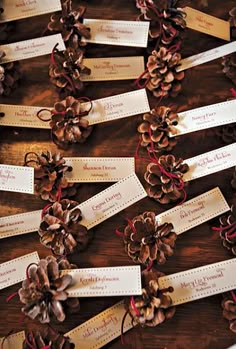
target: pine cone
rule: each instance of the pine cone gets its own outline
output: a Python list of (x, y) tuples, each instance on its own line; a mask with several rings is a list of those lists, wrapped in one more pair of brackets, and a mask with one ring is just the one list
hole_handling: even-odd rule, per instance
[(20, 79), (19, 64), (18, 62), (13, 62), (2, 64), (1, 65), (1, 60), (5, 55), (4, 51), (0, 51), (0, 95), (4, 95), (7, 96), (11, 94), (12, 90), (16, 88), (18, 84), (18, 80)]
[(23, 281), (22, 288), (18, 291), (20, 300), (24, 305), (21, 311), (31, 318), (37, 320), (42, 323), (49, 323), (53, 318), (60, 322), (64, 321), (66, 316), (65, 312), (67, 308), (73, 311), (78, 311), (79, 307), (79, 302), (77, 298), (68, 299), (66, 290), (73, 282), (71, 275), (67, 274), (60, 277), (61, 264), (57, 262), (56, 258), (52, 256), (49, 256), (39, 261), (38, 266), (31, 265), (28, 270), (29, 280)]
[[(40, 155), (33, 153), (27, 153), (25, 157), (25, 165), (29, 165), (34, 162), (36, 165), (34, 169), (34, 186), (35, 194), (39, 196), (44, 200), (48, 200), (51, 202), (55, 202), (58, 198), (60, 191), (62, 198), (68, 196), (70, 197), (76, 195), (76, 188), (74, 183), (68, 183), (65, 177), (65, 172), (72, 172), (72, 167), (66, 165), (63, 157), (58, 153), (53, 154), (49, 151)], [(36, 156), (36, 160), (28, 160), (28, 156), (32, 154)]]
[(81, 42), (81, 37), (90, 38), (90, 30), (86, 26), (82, 24), (83, 17), (86, 10), (85, 6), (80, 6), (76, 9), (72, 9), (72, 0), (62, 0), (62, 13), (55, 13), (51, 16), (50, 21), (48, 25), (48, 29), (53, 32), (57, 33), (61, 33), (64, 41), (68, 47), (72, 47), (76, 49), (79, 47), (83, 46), (87, 43)]
[(86, 75), (90, 75), (90, 69), (86, 67), (82, 64), (83, 58), (83, 52), (80, 50), (76, 50), (70, 47), (63, 51), (57, 51), (55, 48), (53, 55), (53, 63), (49, 67), (49, 74), (51, 82), (58, 88), (62, 94), (66, 96), (71, 95), (77, 95), (79, 91), (83, 88), (83, 84), (81, 80), (81, 76)]
[(233, 7), (229, 12), (229, 17), (230, 15), (229, 19), (231, 30), (231, 37), (235, 39), (236, 37), (236, 7)]
[(141, 296), (137, 296), (133, 297), (133, 304), (130, 298), (125, 299), (125, 307), (135, 323), (140, 325), (144, 327), (145, 326), (153, 327), (159, 325), (164, 322), (164, 321), (173, 317), (175, 313), (175, 307), (171, 307), (172, 303), (171, 297), (167, 293), (173, 291), (171, 288), (163, 290), (159, 289), (158, 278), (165, 275), (157, 271), (144, 271), (142, 274), (142, 283), (143, 287)]
[(233, 83), (235, 86), (236, 84), (236, 52), (233, 53), (222, 58), (223, 72)]
[(227, 296), (225, 293), (222, 303), (223, 313), (223, 317), (228, 320), (229, 320), (229, 327), (232, 332), (236, 333), (236, 304), (234, 300), (232, 298), (228, 292)]
[[(169, 133), (176, 134), (175, 127), (178, 123), (178, 116), (175, 112), (171, 111), (171, 108), (164, 106), (153, 108), (150, 113), (145, 113), (143, 117), (143, 122), (139, 125), (138, 130), (142, 136), (142, 140), (141, 145), (148, 148), (148, 152), (154, 150), (155, 152), (170, 151), (176, 145), (177, 141), (174, 137), (169, 137)], [(153, 147), (149, 145), (152, 143)]]
[(48, 331), (44, 330), (42, 334), (38, 331), (34, 333), (30, 332), (26, 334), (26, 338), (23, 343), (23, 348), (21, 349), (33, 349), (31, 348), (38, 349), (46, 348), (57, 349), (75, 349), (75, 344), (71, 343), (69, 338), (62, 335), (49, 328), (48, 327)]
[(71, 96), (67, 96), (65, 100), (55, 103), (54, 108), (52, 112), (52, 118), (50, 124), (52, 129), (53, 139), (60, 147), (64, 147), (67, 145), (74, 143), (83, 143), (91, 133), (93, 128), (86, 119), (82, 118), (87, 115), (88, 115), (89, 111), (84, 111), (83, 106), (79, 100)]
[(224, 125), (217, 130), (217, 134), (225, 143), (230, 144), (234, 142), (236, 142), (236, 123), (232, 123), (234, 124), (228, 124)]
[(223, 244), (224, 247), (230, 251), (231, 251), (234, 256), (236, 256), (236, 206), (232, 205), (231, 210), (231, 212), (226, 216), (224, 216), (220, 217), (220, 228), (222, 228), (222, 230), (220, 230), (220, 236), (222, 240)]
[(233, 177), (231, 181), (231, 185), (234, 190), (236, 190), (236, 166), (234, 169)]
[(163, 264), (166, 262), (166, 258), (173, 255), (174, 251), (175, 241), (177, 239), (177, 235), (172, 231), (174, 226), (170, 223), (165, 223), (159, 226), (156, 220), (154, 212), (144, 212), (144, 213), (133, 218), (131, 223), (126, 226), (124, 230), (124, 237), (125, 249), (129, 256), (134, 262), (138, 263), (147, 264), (152, 261), (155, 261), (159, 264)]
[(89, 235), (86, 227), (80, 224), (82, 218), (80, 209), (77, 207), (79, 203), (65, 199), (60, 202), (56, 202), (45, 211), (38, 232), (40, 236), (40, 240), (42, 244), (46, 247), (51, 249), (55, 255), (63, 255), (73, 253), (76, 247), (80, 251), (85, 249), (89, 241)]
[[(144, 176), (145, 179), (149, 185), (147, 189), (148, 196), (154, 199), (162, 204), (167, 204), (171, 202), (174, 202), (180, 199), (183, 199), (185, 193), (182, 186), (182, 178), (183, 174), (187, 172), (189, 168), (188, 165), (183, 163), (183, 159), (179, 158), (177, 161), (173, 155), (161, 155), (156, 163), (152, 163), (148, 164), (146, 172)], [(171, 178), (172, 175), (179, 177), (177, 178)], [(168, 172), (168, 176), (164, 172)]]
[(181, 81), (184, 77), (184, 71), (178, 72), (177, 73), (176, 69), (180, 62), (181, 58), (180, 52), (171, 53), (168, 49), (164, 47), (160, 47), (158, 51), (154, 50), (148, 59), (147, 66), (148, 73), (144, 76), (148, 80), (146, 87), (151, 91), (155, 97), (176, 97), (181, 90)]

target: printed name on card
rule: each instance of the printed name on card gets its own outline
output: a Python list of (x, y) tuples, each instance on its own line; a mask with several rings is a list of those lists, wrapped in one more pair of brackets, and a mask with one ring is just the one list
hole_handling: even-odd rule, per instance
[(22, 349), (24, 340), (25, 340), (25, 332), (23, 331), (13, 334), (6, 337), (0, 338), (1, 349)]
[(234, 143), (229, 145), (200, 155), (186, 160), (185, 161), (189, 166), (188, 172), (183, 175), (183, 179), (185, 182), (189, 181), (214, 173), (218, 172), (236, 165), (236, 143)]
[(0, 23), (31, 17), (48, 13), (59, 11), (61, 10), (61, 0), (29, 0), (25, 1), (13, 0), (4, 0), (2, 6), (4, 7), (4, 11), (1, 15), (0, 19)]
[(90, 268), (67, 270), (63, 270), (61, 273), (62, 275), (69, 274), (73, 277), (73, 285), (67, 288), (68, 297), (87, 297), (110, 296), (118, 296), (139, 295), (142, 293), (141, 278), (141, 271), (140, 266), (124, 266), (120, 267), (94, 268)]
[(33, 194), (34, 192), (34, 168), (30, 167), (7, 165), (0, 164), (0, 190), (7, 191), (24, 193)]
[(99, 44), (118, 45), (134, 47), (147, 47), (149, 28), (150, 22), (131, 21), (95, 19), (84, 19), (83, 24), (90, 28), (91, 38), (86, 40), (84, 37), (82, 41)]
[(22, 281), (25, 280), (26, 276), (26, 270), (28, 266), (32, 263), (38, 263), (39, 261), (39, 257), (37, 252), (34, 252), (20, 257), (1, 264), (0, 265), (0, 289), (3, 289)]
[(181, 205), (175, 207), (160, 214), (156, 216), (157, 224), (172, 223), (176, 234), (180, 234), (211, 219), (230, 210), (230, 208), (225, 199), (222, 193), (218, 187), (209, 191), (190, 200), (185, 202)]
[(61, 34), (52, 35), (19, 42), (3, 45), (0, 46), (0, 50), (4, 52), (5, 56), (1, 58), (1, 63), (7, 63), (40, 56), (50, 54), (55, 45), (58, 44), (57, 49), (61, 51), (65, 50), (65, 46)]
[(202, 12), (189, 7), (187, 7), (183, 8), (183, 10), (186, 14), (186, 26), (191, 29), (220, 38), (225, 40), (230, 41), (230, 25), (229, 21), (225, 21), (216, 17), (206, 14)]

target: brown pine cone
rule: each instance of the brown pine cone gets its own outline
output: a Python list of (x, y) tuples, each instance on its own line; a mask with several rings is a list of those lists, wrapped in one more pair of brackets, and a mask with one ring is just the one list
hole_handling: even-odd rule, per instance
[(20, 79), (19, 64), (18, 62), (13, 62), (2, 64), (1, 65), (1, 60), (5, 55), (4, 51), (0, 51), (0, 95), (4, 95), (7, 96), (11, 94), (12, 90), (16, 88), (18, 84), (18, 80)]
[(77, 48), (85, 45), (85, 43), (81, 41), (81, 37), (90, 38), (90, 31), (82, 22), (84, 14), (86, 10), (86, 7), (80, 6), (76, 9), (72, 9), (72, 0), (62, 0), (62, 12), (57, 12), (52, 15), (48, 24), (48, 29), (52, 32), (61, 33), (64, 41), (67, 45), (69, 47)]
[(234, 169), (233, 177), (231, 181), (231, 185), (234, 190), (236, 190), (236, 166)]
[(175, 242), (177, 238), (176, 233), (172, 231), (174, 226), (170, 223), (166, 223), (159, 225), (156, 219), (154, 212), (144, 212), (144, 213), (133, 218), (131, 223), (126, 226), (124, 230), (124, 237), (125, 249), (129, 256), (134, 262), (138, 263), (147, 264), (150, 262), (156, 261), (159, 264), (165, 264), (167, 257), (172, 256), (174, 252)]
[[(34, 188), (35, 194), (39, 196), (44, 200), (48, 200), (51, 202), (55, 202), (61, 194), (61, 198), (68, 196), (69, 197), (73, 196), (77, 193), (74, 183), (68, 183), (65, 177), (65, 172), (72, 172), (72, 167), (65, 164), (66, 162), (62, 156), (58, 152), (53, 154), (49, 151), (40, 155), (33, 153), (27, 153), (25, 157), (25, 165), (29, 166), (34, 163), (36, 164), (34, 168)], [(29, 160), (27, 156), (32, 155), (36, 156), (36, 160)]]
[(75, 345), (71, 342), (69, 338), (62, 335), (62, 334), (55, 332), (55, 330), (51, 330), (49, 327), (46, 331), (45, 329), (41, 334), (39, 331), (26, 333), (26, 338), (23, 343), (23, 348), (21, 349), (33, 349), (31, 348), (38, 349), (46, 348), (57, 349), (74, 349)]
[(52, 117), (50, 125), (52, 129), (53, 139), (58, 146), (62, 147), (74, 143), (83, 143), (91, 133), (93, 128), (85, 118), (84, 120), (84, 116), (88, 115), (89, 111), (83, 110), (83, 106), (79, 100), (69, 95), (66, 99), (61, 101), (54, 104), (54, 108), (52, 111)]
[(174, 290), (172, 288), (161, 290), (158, 283), (158, 278), (164, 275), (164, 274), (157, 271), (144, 271), (142, 274), (142, 283), (143, 287), (141, 296), (137, 296), (130, 298), (125, 299), (125, 307), (132, 319), (134, 323), (141, 325), (143, 327), (147, 326), (152, 327), (159, 325), (164, 322), (164, 321), (173, 317), (175, 313), (175, 307), (171, 307), (172, 303), (171, 297), (168, 293)]
[(86, 67), (82, 64), (83, 58), (83, 51), (69, 47), (64, 51), (57, 51), (55, 48), (53, 55), (53, 63), (49, 67), (49, 74), (51, 82), (59, 89), (62, 94), (66, 96), (71, 95), (77, 95), (79, 91), (83, 88), (83, 84), (81, 80), (81, 76), (86, 75), (90, 75), (90, 69)]
[[(139, 125), (138, 130), (142, 136), (142, 140), (141, 145), (148, 148), (148, 152), (153, 150), (158, 153), (164, 151), (171, 151), (178, 141), (173, 137), (169, 137), (169, 133), (176, 134), (175, 127), (178, 123), (178, 116), (175, 112), (171, 111), (171, 108), (164, 106), (153, 108), (149, 113), (145, 113), (143, 117), (143, 122)], [(153, 147), (149, 145), (152, 143)]]
[(79, 203), (66, 199), (65, 199), (60, 202), (55, 202), (52, 206), (48, 207), (44, 213), (39, 229), (38, 233), (39, 233), (41, 243), (46, 247), (51, 249), (55, 255), (63, 255), (73, 253), (76, 247), (80, 251), (85, 249), (89, 241), (89, 234), (86, 227), (79, 223), (82, 218), (80, 209), (77, 207)]
[[(183, 163), (183, 159), (179, 158), (177, 161), (173, 155), (161, 155), (156, 163), (153, 162), (147, 165), (147, 170), (144, 176), (145, 179), (149, 185), (147, 191), (148, 196), (154, 199), (162, 204), (167, 204), (184, 198), (184, 193), (182, 179), (183, 174), (187, 172), (189, 168), (187, 164)], [(177, 178), (171, 178), (172, 175), (177, 176)]]
[(229, 12), (229, 17), (230, 15), (229, 19), (231, 30), (231, 37), (235, 39), (236, 37), (236, 7), (233, 7)]
[(68, 309), (75, 311), (79, 311), (79, 302), (77, 298), (68, 299), (68, 296), (66, 290), (73, 282), (71, 275), (67, 274), (60, 277), (61, 266), (53, 256), (49, 256), (44, 259), (40, 260), (37, 266), (33, 265), (28, 268), (28, 273), (29, 279), (22, 282), (22, 287), (18, 292), (21, 301), (24, 305), (22, 312), (31, 318), (37, 320), (42, 323), (48, 323), (52, 320), (57, 320), (60, 322), (64, 321), (66, 317), (65, 311)]
[(224, 298), (222, 302), (223, 313), (223, 317), (228, 320), (229, 320), (229, 327), (232, 332), (236, 333), (236, 304), (234, 300), (232, 298), (230, 294), (231, 293), (228, 293), (224, 295)]
[(234, 124), (230, 124), (224, 125), (217, 130), (217, 135), (221, 137), (221, 138), (225, 143), (230, 144), (234, 142), (236, 142), (236, 123), (232, 123)]
[(158, 51), (154, 50), (148, 59), (147, 66), (147, 72), (145, 76), (148, 82), (147, 81), (146, 87), (151, 91), (155, 97), (176, 97), (181, 90), (181, 81), (184, 77), (184, 71), (178, 72), (177, 73), (176, 69), (180, 62), (181, 56), (179, 52), (171, 53), (166, 47), (160, 47)]
[(222, 240), (223, 244), (224, 247), (230, 251), (235, 257), (236, 255), (236, 206), (232, 205), (231, 208), (231, 212), (227, 215), (220, 217), (220, 228), (222, 228), (222, 230), (220, 230), (220, 236)]
[(236, 84), (236, 52), (235, 52), (231, 54), (223, 57), (222, 59), (223, 71), (228, 78), (232, 81), (235, 86)]

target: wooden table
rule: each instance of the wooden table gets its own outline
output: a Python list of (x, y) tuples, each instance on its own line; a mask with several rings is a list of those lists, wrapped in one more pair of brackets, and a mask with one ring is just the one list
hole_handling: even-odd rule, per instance
[[(136, 328), (125, 334), (126, 345), (123, 346), (118, 338), (104, 348), (167, 349), (225, 349), (236, 342), (236, 336), (228, 330), (228, 322), (222, 318), (221, 294), (179, 306), (173, 319), (156, 328)], [(72, 255), (70, 259), (80, 267), (96, 267), (132, 265), (124, 250), (123, 243), (113, 231), (124, 223), (124, 217), (132, 217), (147, 210), (153, 210), (158, 214), (172, 206), (162, 206), (149, 198), (145, 198), (94, 228), (94, 238), (88, 249), (84, 253)], [(72, 146), (69, 150), (61, 152), (66, 156), (133, 156), (138, 142), (137, 125), (141, 122), (142, 115), (135, 116), (97, 125), (86, 143)], [(222, 73), (221, 58), (213, 61), (188, 70), (185, 77), (181, 94), (175, 99), (163, 100), (164, 106), (173, 103), (185, 110), (220, 102), (230, 97), (229, 89), (234, 86)], [(218, 233), (211, 230), (212, 222), (207, 222), (182, 235), (178, 240), (175, 254), (160, 270), (168, 274), (185, 270), (228, 259), (232, 257), (222, 246)], [(1, 103), (28, 105), (51, 106), (60, 98), (48, 78), (49, 55), (20, 62), (23, 78), (19, 87), (10, 97), (0, 99)], [(25, 153), (29, 151), (40, 152), (48, 150), (57, 151), (50, 138), (50, 132), (43, 130), (5, 127), (1, 129), (0, 148), (0, 162), (5, 164), (22, 165)], [(91, 18), (100, 18), (124, 20), (135, 20), (139, 14), (133, 0), (92, 0), (88, 1), (74, 1), (75, 4), (80, 3), (87, 5), (86, 17)], [(173, 152), (177, 157), (189, 158), (225, 145), (217, 135), (217, 127), (182, 136)], [(0, 263), (37, 250), (41, 258), (49, 255), (49, 250), (40, 244), (38, 234), (34, 233), (1, 240)], [(6, 305), (5, 298), (21, 286), (19, 284), (0, 291), (1, 304), (0, 335), (4, 336), (12, 329), (19, 331), (32, 324), (30, 320), (19, 322), (21, 305), (16, 297)], [(188, 200), (215, 187), (219, 186), (228, 202), (232, 203), (233, 193), (230, 183), (233, 172), (233, 168), (190, 182), (188, 190)], [(44, 208), (45, 203), (35, 196), (1, 191), (0, 217)], [(57, 328), (65, 333), (117, 302), (120, 298), (108, 298), (81, 299), (81, 312), (77, 315), (69, 318)], [(222, 45), (224, 41), (186, 28), (181, 57), (186, 57)], [(12, 42), (39, 37), (47, 24), (50, 14), (16, 21), (14, 34), (8, 39)], [(116, 81), (112, 82), (94, 82), (86, 83), (83, 95), (96, 99), (126, 92), (133, 91), (132, 81)], [(192, 0), (181, 1), (180, 5), (187, 5), (227, 20), (229, 11), (235, 4), (234, 0)], [(86, 52), (87, 57), (124, 56), (143, 55), (145, 50), (138, 48), (98, 45), (89, 45)], [(88, 184), (80, 185), (76, 198), (81, 203), (112, 184)], [(144, 185), (145, 162), (136, 161), (136, 173)], [(151, 107), (155, 107), (156, 99), (148, 93)]]

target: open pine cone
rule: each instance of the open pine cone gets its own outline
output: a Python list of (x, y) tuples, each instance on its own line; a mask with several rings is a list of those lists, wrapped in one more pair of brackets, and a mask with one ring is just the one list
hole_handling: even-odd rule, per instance
[(52, 256), (49, 256), (44, 259), (40, 260), (37, 266), (33, 265), (28, 268), (28, 273), (29, 279), (22, 282), (22, 287), (18, 292), (21, 301), (24, 305), (22, 312), (31, 318), (37, 320), (42, 323), (48, 323), (52, 320), (56, 320), (60, 322), (64, 321), (66, 317), (66, 310), (77, 311), (79, 310), (79, 302), (77, 298), (68, 298), (66, 290), (73, 282), (71, 275), (67, 274), (60, 277), (60, 271), (64, 263), (57, 262), (56, 258)]
[(224, 125), (217, 130), (217, 135), (221, 137), (221, 138), (225, 143), (230, 144), (236, 142), (236, 123), (232, 123), (234, 124), (230, 124)]
[(152, 54), (148, 57), (147, 68), (147, 72), (145, 76), (148, 82), (147, 81), (146, 87), (151, 91), (155, 97), (176, 97), (181, 90), (181, 81), (184, 77), (184, 71), (178, 72), (176, 70), (180, 62), (181, 58), (181, 54), (177, 52), (173, 53), (164, 47), (160, 47), (158, 51), (156, 50), (152, 51)]
[(231, 181), (231, 185), (234, 190), (236, 191), (236, 166), (234, 169), (233, 177)]
[(41, 334), (39, 331), (35, 332), (36, 333), (30, 332), (26, 334), (26, 338), (23, 343), (23, 348), (21, 349), (33, 349), (31, 348), (38, 349), (46, 348), (55, 349), (74, 349), (75, 345), (71, 342), (69, 338), (62, 335), (49, 328), (48, 328), (47, 332), (45, 329)]
[[(183, 163), (183, 159), (179, 158), (177, 161), (174, 156), (169, 154), (160, 156), (157, 163), (152, 162), (148, 164), (146, 173), (145, 173), (144, 177), (148, 184), (147, 192), (148, 196), (154, 199), (162, 204), (168, 204), (176, 201), (183, 198), (185, 193), (183, 189), (183, 185), (182, 180), (183, 174), (187, 172), (189, 168), (188, 165)], [(177, 176), (177, 178), (171, 178), (172, 175)]]
[(236, 206), (232, 204), (231, 211), (228, 215), (227, 215), (220, 217), (220, 228), (222, 228), (222, 230), (220, 230), (220, 236), (222, 240), (223, 244), (224, 247), (230, 251), (231, 251), (234, 256), (236, 256)]
[(144, 327), (145, 326), (153, 327), (159, 325), (164, 322), (164, 321), (173, 317), (175, 313), (175, 307), (171, 307), (172, 303), (171, 297), (168, 293), (174, 290), (170, 288), (163, 290), (159, 289), (158, 278), (164, 275), (164, 274), (157, 271), (144, 271), (142, 274), (142, 295), (133, 297), (130, 302), (130, 298), (125, 299), (125, 307), (132, 319), (134, 323), (138, 324)]
[(92, 126), (89, 126), (89, 122), (83, 117), (89, 114), (89, 110), (83, 110), (83, 106), (81, 102), (77, 99), (69, 95), (66, 99), (61, 101), (54, 104), (54, 108), (52, 111), (52, 118), (50, 124), (52, 129), (53, 139), (55, 143), (62, 147), (74, 143), (83, 143), (91, 133), (93, 128)]
[(64, 41), (68, 47), (72, 47), (76, 49), (81, 46), (85, 46), (85, 42), (81, 42), (81, 37), (90, 38), (90, 31), (82, 22), (83, 17), (86, 10), (85, 6), (80, 6), (76, 9), (72, 9), (72, 0), (62, 0), (62, 12), (57, 12), (52, 15), (48, 24), (48, 29), (53, 32), (57, 33), (61, 33)]
[(223, 313), (223, 317), (228, 320), (229, 320), (229, 327), (232, 332), (236, 333), (236, 303), (232, 298), (230, 295), (230, 293), (228, 293), (224, 295), (224, 298), (222, 302)]
[(65, 199), (60, 202), (55, 202), (52, 206), (48, 207), (44, 213), (38, 232), (40, 236), (40, 240), (43, 245), (52, 250), (55, 255), (63, 255), (72, 253), (76, 248), (80, 251), (85, 249), (89, 241), (89, 234), (86, 227), (79, 223), (82, 218), (80, 209), (77, 207), (79, 203), (66, 199)]
[(125, 249), (129, 256), (134, 262), (138, 263), (147, 264), (150, 262), (156, 261), (159, 264), (164, 264), (169, 256), (172, 256), (174, 252), (175, 242), (177, 238), (176, 233), (172, 231), (174, 226), (170, 223), (166, 223), (159, 225), (155, 217), (155, 212), (145, 212), (133, 218), (131, 223), (126, 226), (124, 230), (124, 237)]
[(231, 30), (231, 34), (232, 38), (236, 39), (236, 7), (233, 7), (229, 12), (229, 17), (230, 15), (229, 19)]
[(1, 64), (1, 60), (5, 55), (4, 51), (0, 51), (0, 95), (3, 95), (7, 96), (11, 94), (12, 90), (16, 88), (18, 84), (18, 80), (20, 79), (19, 64), (18, 62), (13, 62)]
[(54, 203), (58, 198), (60, 191), (62, 198), (67, 196), (70, 197), (76, 195), (76, 188), (74, 183), (68, 183), (65, 177), (65, 173), (72, 171), (72, 167), (65, 165), (66, 162), (62, 156), (58, 153), (53, 154), (49, 151), (45, 152), (40, 155), (34, 153), (32, 154), (36, 156), (36, 160), (27, 160), (28, 156), (32, 153), (27, 153), (25, 159), (25, 165), (29, 165), (32, 163), (36, 163), (36, 166), (34, 168), (34, 186), (35, 194), (39, 196), (44, 200), (48, 200)]
[[(164, 106), (160, 106), (151, 110), (150, 112), (143, 115), (143, 122), (139, 125), (138, 130), (142, 137), (141, 145), (148, 148), (149, 152), (153, 150), (158, 153), (164, 151), (171, 151), (178, 141), (173, 137), (169, 137), (170, 134), (176, 134), (175, 127), (178, 123), (178, 115), (174, 112), (168, 107)], [(152, 144), (154, 146), (149, 146)]]
[(223, 71), (228, 78), (232, 81), (235, 86), (236, 84), (236, 52), (235, 52), (231, 54), (223, 57), (222, 59)]

